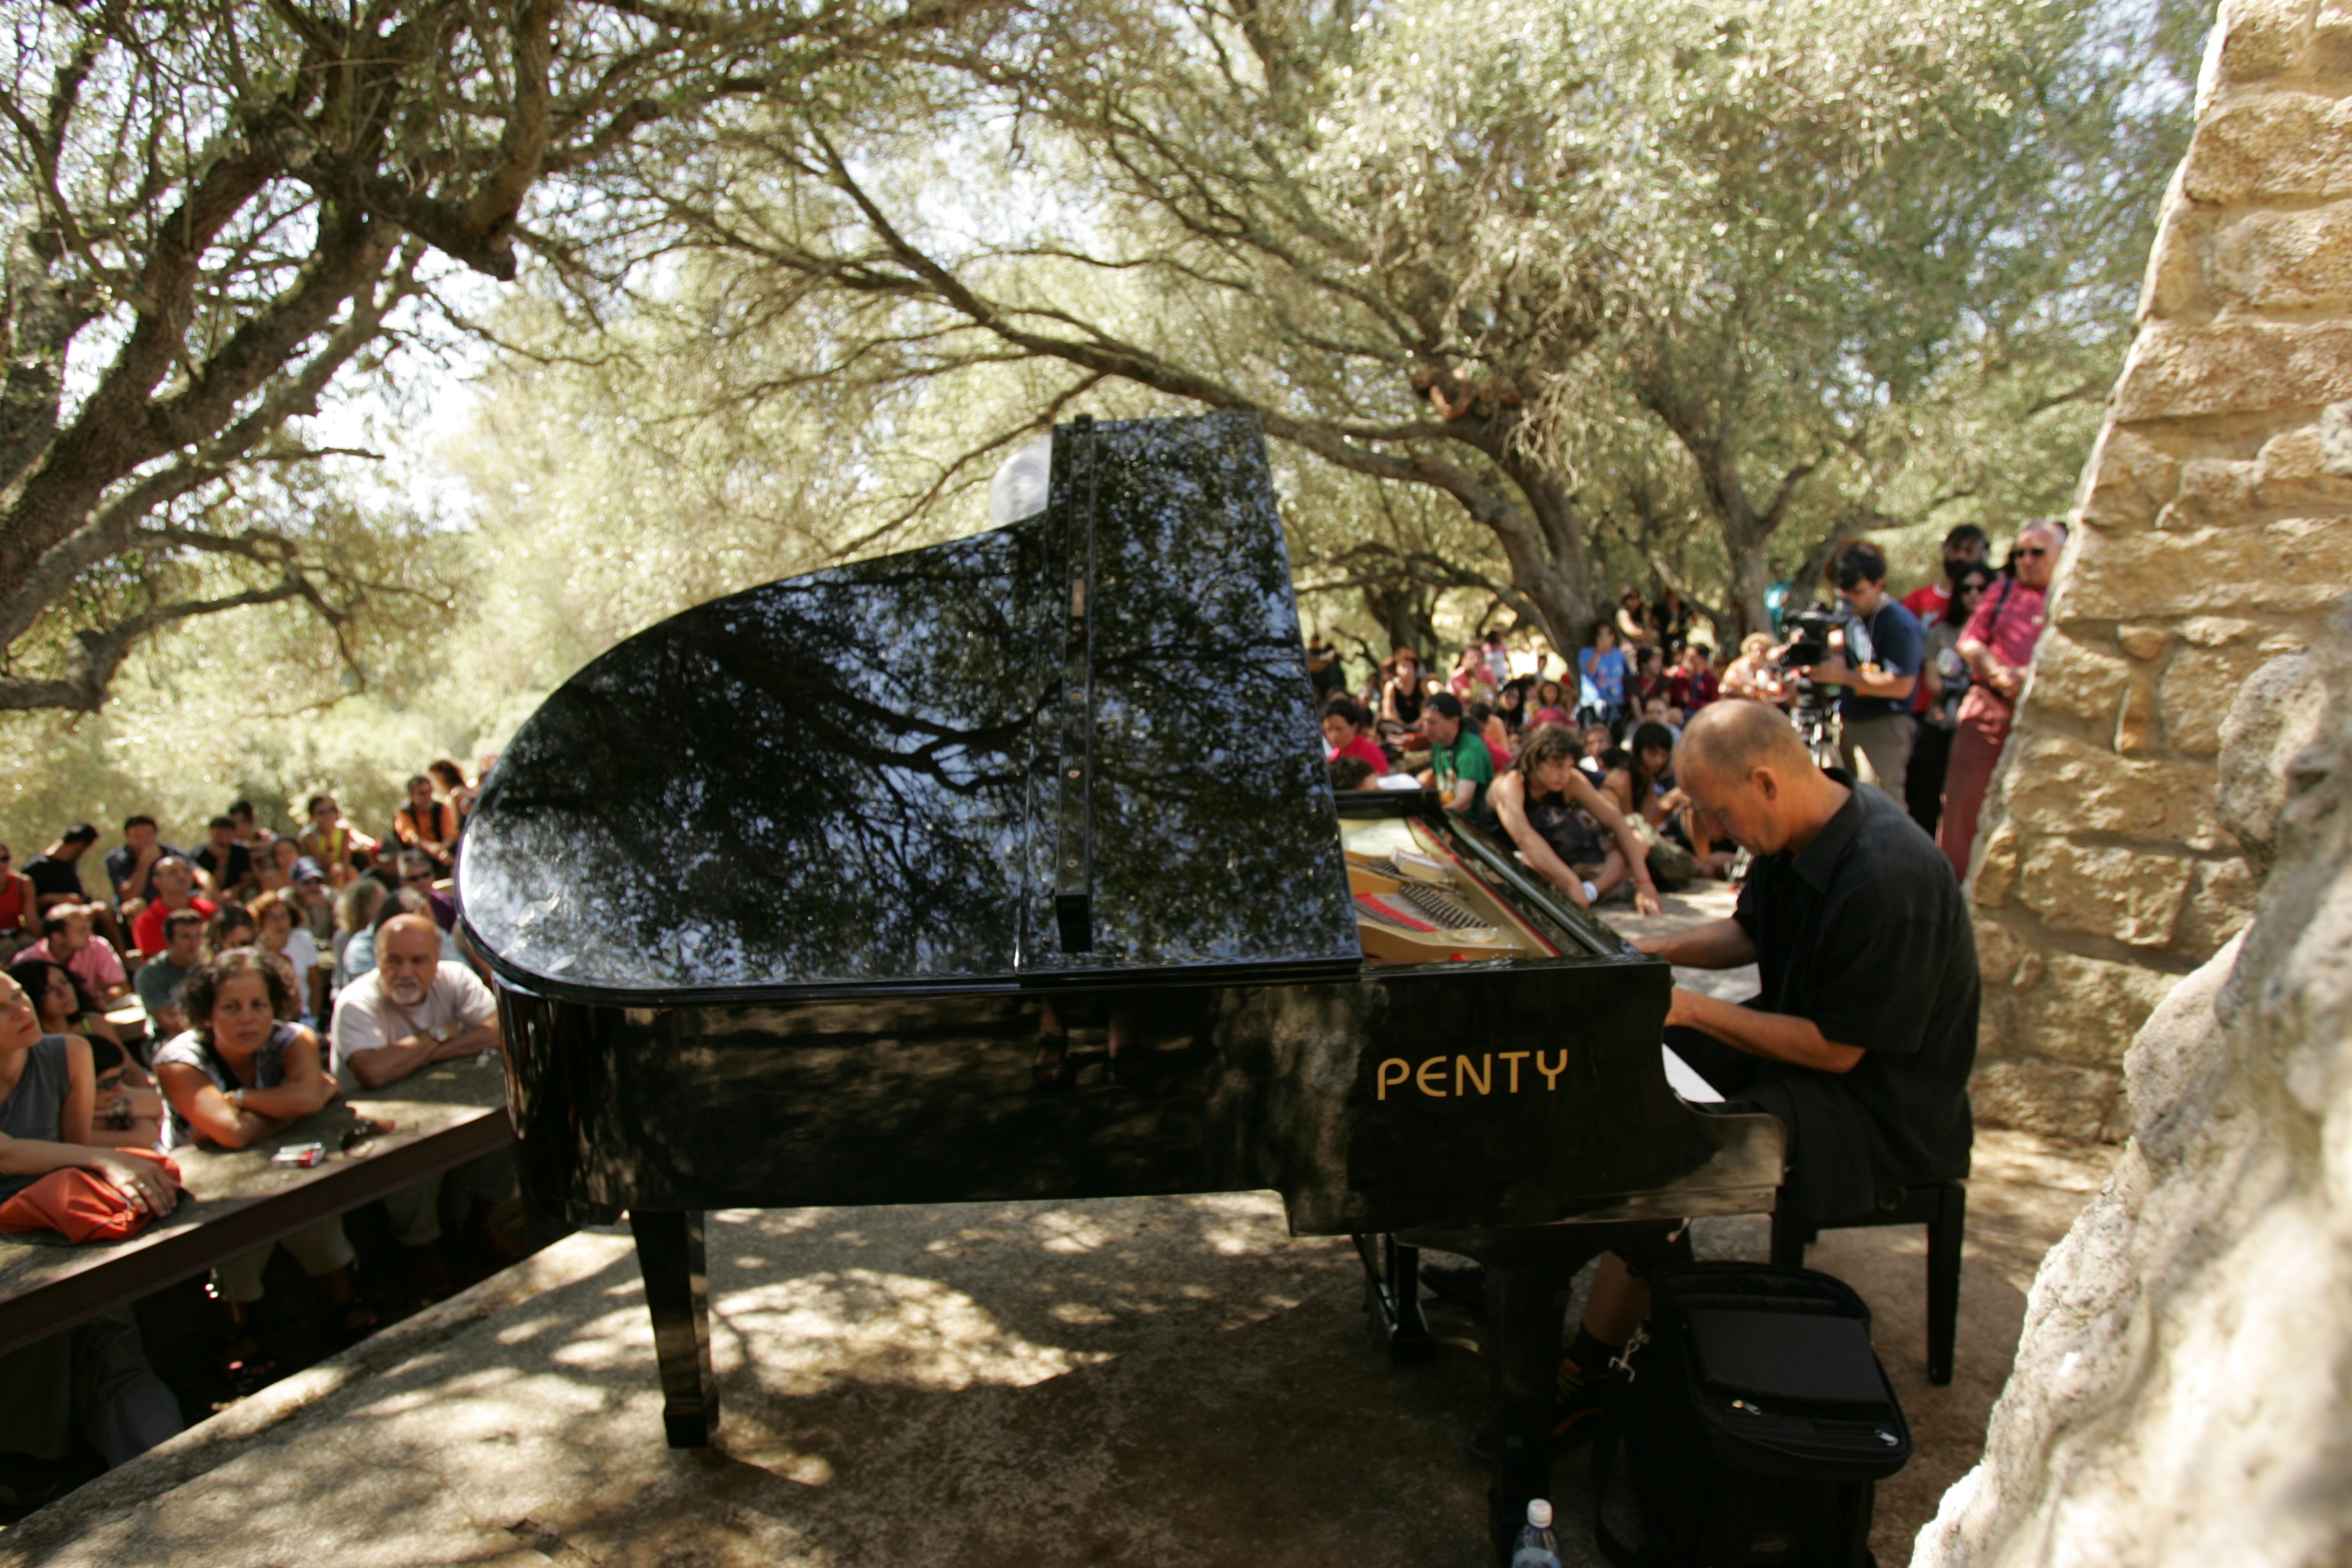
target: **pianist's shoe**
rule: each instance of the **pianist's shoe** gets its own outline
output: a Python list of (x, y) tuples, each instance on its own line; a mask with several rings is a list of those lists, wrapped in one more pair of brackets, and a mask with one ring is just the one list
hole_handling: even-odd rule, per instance
[[(1596, 1373), (1586, 1372), (1573, 1358), (1563, 1356), (1557, 1373), (1557, 1396), (1552, 1426), (1553, 1449), (1555, 1456), (1591, 1440), (1600, 1417), (1622, 1387), (1623, 1378), (1605, 1360)], [(1495, 1457), (1494, 1434), (1491, 1426), (1480, 1426), (1465, 1441), (1463, 1452), (1475, 1465), (1491, 1468)]]

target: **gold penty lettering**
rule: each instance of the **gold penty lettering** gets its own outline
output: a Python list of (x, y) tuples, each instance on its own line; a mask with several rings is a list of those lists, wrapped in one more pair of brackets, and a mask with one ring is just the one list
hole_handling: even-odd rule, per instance
[[(1386, 1058), (1380, 1063), (1376, 1070), (1377, 1099), (1384, 1100), (1390, 1088), (1402, 1085), (1409, 1080), (1412, 1071), (1410, 1064), (1402, 1058)], [(1395, 1068), (1393, 1078), (1390, 1071)]]
[(1465, 1093), (1464, 1087), (1465, 1079), (1475, 1086), (1482, 1097), (1491, 1092), (1493, 1058), (1490, 1054), (1481, 1058), (1482, 1067), (1474, 1068), (1468, 1056), (1457, 1056), (1455, 1059), (1454, 1093), (1458, 1097)]
[(1534, 1053), (1536, 1068), (1546, 1078), (1548, 1092), (1557, 1089), (1556, 1079), (1569, 1066), (1569, 1052), (1563, 1049), (1559, 1054), (1558, 1066), (1546, 1066), (1546, 1053), (1539, 1051)]
[(1517, 1093), (1519, 1087), (1519, 1061), (1531, 1054), (1525, 1051), (1499, 1053), (1499, 1058), (1509, 1065), (1507, 1092)]
[[(1446, 1058), (1441, 1056), (1425, 1059), (1415, 1075), (1417, 1085), (1424, 1094), (1436, 1098), (1447, 1098), (1443, 1083)], [(1433, 1088), (1430, 1080), (1433, 1070), (1439, 1076), (1440, 1083)]]

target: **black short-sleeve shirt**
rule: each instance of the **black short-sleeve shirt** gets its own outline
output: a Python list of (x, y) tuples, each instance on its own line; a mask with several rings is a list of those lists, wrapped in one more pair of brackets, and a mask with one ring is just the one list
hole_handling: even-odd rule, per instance
[(216, 888), (232, 889), (242, 886), (251, 871), (251, 853), (242, 845), (232, 845), (224, 857), (208, 842), (195, 852), (193, 863), (212, 875)]
[[(130, 878), (137, 863), (137, 853), (126, 843), (108, 852), (104, 861), (107, 877), (107, 902), (119, 902), (121, 886)], [(193, 861), (185, 850), (159, 841), (157, 860), (173, 857)], [(152, 880), (147, 894), (152, 896)]]
[(1811, 1020), (1829, 1041), (1862, 1049), (1863, 1059), (1844, 1075), (1766, 1061), (1758, 1079), (1785, 1085), (1797, 1111), (1797, 1150), (1789, 1196), (1800, 1212), (1823, 1221), (1860, 1216), (1900, 1186), (1967, 1174), (1973, 1134), (1967, 1089), (1976, 1048), (1981, 984), (1966, 902), (1947, 858), (1898, 803), (1830, 769), (1852, 795), (1802, 851), (1759, 858), (1742, 889), (1735, 917), (1757, 943), (1762, 990), (1753, 1006)]
[(32, 882), (37, 897), (70, 896), (78, 901), (84, 901), (85, 894), (77, 862), (60, 859), (43, 854), (25, 863), (21, 869)]

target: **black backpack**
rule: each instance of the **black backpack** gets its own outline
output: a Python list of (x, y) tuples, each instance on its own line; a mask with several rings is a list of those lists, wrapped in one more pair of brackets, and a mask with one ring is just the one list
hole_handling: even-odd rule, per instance
[[(1776, 1522), (1792, 1550), (1764, 1560), (1831, 1568), (1859, 1568), (1873, 1562), (1867, 1545), (1875, 1482), (1900, 1470), (1912, 1452), (1908, 1426), (1868, 1340), (1869, 1309), (1851, 1288), (1830, 1275), (1798, 1268), (1734, 1262), (1688, 1264), (1654, 1275), (1651, 1320), (1626, 1359), (1627, 1381), (1595, 1435), (1592, 1489), (1596, 1545), (1619, 1568), (1740, 1568), (1753, 1561), (1758, 1526)], [(1602, 1518), (1609, 1477), (1622, 1447), (1642, 1529), (1639, 1548), (1618, 1538)]]

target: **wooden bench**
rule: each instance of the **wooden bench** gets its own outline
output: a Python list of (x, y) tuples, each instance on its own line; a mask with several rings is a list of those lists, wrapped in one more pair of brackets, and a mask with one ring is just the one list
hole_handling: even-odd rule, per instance
[[(375, 1091), (340, 1101), (250, 1149), (232, 1152), (187, 1146), (172, 1151), (188, 1191), (175, 1213), (121, 1243), (73, 1245), (0, 1236), (0, 1354), (18, 1348), (331, 1215), (349, 1211), (422, 1177), (508, 1147), (513, 1142), (501, 1058), (442, 1064)], [(326, 1163), (308, 1169), (271, 1165), (277, 1148), (315, 1142), (327, 1144)], [(339, 1145), (356, 1114), (395, 1122), (394, 1131), (375, 1135), (346, 1153)]]

